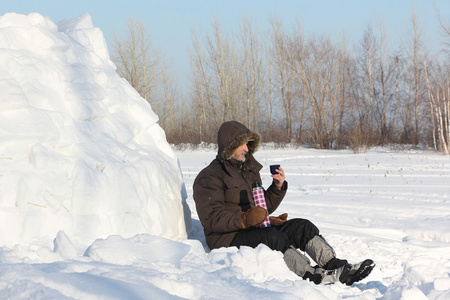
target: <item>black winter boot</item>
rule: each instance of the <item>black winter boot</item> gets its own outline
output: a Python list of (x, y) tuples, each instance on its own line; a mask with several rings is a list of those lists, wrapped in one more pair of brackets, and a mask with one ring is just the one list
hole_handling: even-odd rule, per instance
[(355, 282), (357, 282), (367, 277), (371, 272), (375, 266), (375, 264), (372, 260), (368, 259), (367, 259), (362, 262), (358, 264), (354, 264), (354, 265), (347, 264), (347, 267), (344, 267), (344, 271), (342, 273), (339, 278), (339, 281), (345, 284), (350, 286), (351, 285)]
[[(373, 269), (375, 265), (373, 261), (369, 259), (367, 259), (362, 262), (357, 264), (347, 264), (339, 268), (332, 270), (323, 270), (322, 273), (323, 278), (320, 284), (331, 284), (339, 281), (340, 282), (347, 285), (351, 285), (355, 282), (357, 282), (365, 278), (370, 274)], [(316, 272), (320, 270), (320, 267), (317, 271)]]
[(326, 270), (332, 270), (337, 269), (347, 264), (348, 263), (347, 260), (337, 259), (339, 258), (333, 257), (332, 259), (325, 264), (322, 268)]

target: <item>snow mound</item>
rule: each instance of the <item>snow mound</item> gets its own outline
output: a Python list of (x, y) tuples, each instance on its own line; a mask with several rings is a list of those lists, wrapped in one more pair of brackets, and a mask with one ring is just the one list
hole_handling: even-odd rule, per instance
[(0, 17), (0, 233), (2, 245), (26, 244), (38, 241), (50, 241), (62, 230), (69, 241), (89, 245), (96, 239), (114, 235), (129, 237), (144, 233), (175, 239), (186, 239), (190, 224), (190, 211), (185, 201), (186, 195), (176, 156), (167, 142), (163, 131), (157, 123), (158, 119), (147, 102), (123, 79), (116, 72), (100, 29), (94, 27), (89, 14), (55, 24), (48, 18), (36, 13), (25, 15), (10, 13)]
[(123, 265), (131, 265), (136, 262), (140, 264), (147, 264), (162, 261), (175, 265), (184, 257), (188, 254), (191, 247), (185, 244), (168, 240), (163, 238), (144, 234), (140, 234), (128, 239), (118, 236), (110, 236), (106, 239), (98, 239), (87, 249), (85, 255), (95, 261), (100, 261)]

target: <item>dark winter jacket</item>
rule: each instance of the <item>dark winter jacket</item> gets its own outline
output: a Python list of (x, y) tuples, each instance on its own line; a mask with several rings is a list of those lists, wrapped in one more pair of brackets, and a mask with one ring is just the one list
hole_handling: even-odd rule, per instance
[[(223, 123), (218, 133), (218, 153), (215, 159), (204, 169), (199, 173), (194, 182), (193, 189), (193, 194), (199, 218), (203, 226), (207, 244), (211, 250), (222, 247), (228, 247), (238, 231), (242, 230), (240, 218), (242, 213), (254, 206), (254, 202), (252, 198), (252, 183), (257, 182), (262, 183), (259, 172), (263, 167), (253, 156), (260, 143), (260, 138), (258, 134), (252, 132), (243, 125), (235, 121)], [(276, 210), (286, 193), (287, 187), (287, 181), (279, 191), (273, 183), (265, 192), (266, 201), (269, 214)], [(231, 158), (235, 149), (246, 142), (249, 149), (245, 161), (241, 162)]]

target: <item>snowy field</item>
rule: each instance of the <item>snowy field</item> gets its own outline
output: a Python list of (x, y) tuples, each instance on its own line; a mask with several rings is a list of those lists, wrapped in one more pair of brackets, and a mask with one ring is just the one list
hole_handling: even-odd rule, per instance
[[(371, 275), (363, 281), (350, 287), (339, 284), (331, 286), (315, 286), (287, 275), (285, 270), (279, 273), (283, 261), (274, 258), (269, 264), (261, 252), (264, 248), (244, 251), (253, 253), (246, 257), (243, 250), (228, 252), (231, 266), (236, 265), (242, 269), (241, 274), (234, 274), (233, 279), (242, 279), (239, 285), (244, 290), (235, 292), (227, 291), (236, 297), (249, 296), (253, 293), (261, 293), (261, 297), (273, 298), (334, 299), (351, 298), (368, 299), (450, 299), (450, 158), (432, 152), (414, 151), (390, 151), (386, 149), (372, 150), (362, 154), (355, 154), (351, 151), (322, 151), (310, 149), (274, 149), (267, 148), (256, 153), (255, 157), (265, 166), (262, 173), (265, 186), (270, 184), (269, 164), (280, 163), (286, 172), (289, 189), (286, 197), (275, 214), (288, 212), (290, 217), (308, 218), (317, 225), (330, 244), (334, 246), (338, 256), (356, 262), (366, 258), (372, 258), (377, 265)], [(192, 183), (196, 175), (215, 155), (214, 151), (177, 153), (181, 163), (184, 178), (189, 194), (188, 202), (191, 206), (194, 230), (200, 228), (192, 200)], [(202, 240), (202, 233), (193, 233), (197, 239)], [(238, 262), (234, 261), (236, 255), (240, 256)], [(218, 295), (206, 295), (214, 299)], [(215, 289), (210, 286), (204, 290)], [(247, 261), (244, 266), (241, 260)]]
[(89, 14), (56, 23), (38, 14), (0, 16), (0, 299), (334, 299), (450, 299), (450, 158), (433, 152), (374, 150), (355, 155), (350, 151), (323, 151), (308, 149), (277, 149), (268, 145), (254, 155), (265, 167), (262, 174), (264, 186), (270, 185), (269, 164), (280, 163), (285, 170), (289, 186), (287, 195), (276, 213), (289, 213), (289, 217), (308, 218), (316, 224), (340, 257), (355, 263), (370, 257), (378, 265), (367, 279), (350, 287), (341, 284), (318, 286), (300, 279), (286, 268), (282, 254), (263, 246), (211, 250), (207, 249), (192, 198), (192, 184), (196, 176), (216, 155), (216, 150), (174, 151), (168, 143), (152, 109), (125, 80), (119, 77), (111, 60), (101, 30), (94, 27)]
[(318, 225), (322, 233), (335, 248), (338, 256), (353, 262), (370, 257), (378, 264), (371, 275), (363, 281), (350, 287), (341, 284), (318, 286), (300, 279), (286, 268), (281, 254), (262, 246), (255, 249), (243, 248), (239, 250), (233, 248), (210, 251), (204, 246), (204, 238), (192, 199), (192, 183), (197, 173), (215, 157), (215, 150), (205, 150), (177, 152), (192, 213), (192, 231), (188, 240), (175, 241), (144, 234), (127, 239), (117, 236), (97, 240), (87, 249), (66, 248), (65, 236), (56, 236), (55, 245), (31, 245), (0, 248), (0, 299), (180, 299), (418, 299), (450, 299), (450, 158), (432, 152), (375, 150), (356, 155), (349, 151), (323, 151), (308, 149), (268, 149), (257, 151), (255, 156), (263, 165), (263, 183), (267, 186), (270, 182), (268, 165), (279, 162), (285, 170), (289, 186), (287, 195), (277, 212), (288, 212), (290, 217), (308, 218)]

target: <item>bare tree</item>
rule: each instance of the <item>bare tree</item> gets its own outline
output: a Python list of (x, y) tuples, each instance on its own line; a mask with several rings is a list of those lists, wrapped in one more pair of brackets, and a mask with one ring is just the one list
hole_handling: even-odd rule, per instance
[(255, 28), (256, 26), (247, 18), (243, 17), (241, 21), (241, 27), (238, 36), (239, 45), (241, 46), (241, 54), (239, 55), (242, 59), (241, 65), (243, 68), (242, 74), (244, 83), (243, 88), (244, 89), (243, 94), (245, 98), (246, 121), (248, 128), (255, 128), (259, 119), (259, 99), (258, 95), (261, 94), (262, 74), (262, 68), (261, 49)]
[(273, 121), (274, 99), (273, 73), (272, 69), (273, 63), (273, 57), (270, 52), (267, 44), (269, 39), (265, 39), (265, 58), (266, 76), (263, 78), (261, 87), (263, 95), (264, 102), (266, 114), (266, 120), (265, 124), (267, 124), (267, 130), (265, 130), (272, 139), (273, 131)]
[[(450, 48), (450, 24), (444, 24), (444, 22), (441, 17), (440, 12), (436, 7), (436, 14), (438, 18), (440, 26), (441, 26), (442, 35), (446, 41), (445, 40), (445, 45)], [(447, 54), (450, 55), (449, 49), (446, 50)]]
[(192, 79), (194, 86), (192, 95), (197, 108), (197, 113), (200, 113), (201, 137), (208, 137), (208, 142), (211, 142), (211, 132), (216, 132), (221, 123), (228, 120), (237, 120), (241, 121), (245, 120), (246, 111), (242, 92), (244, 84), (244, 80), (242, 80), (243, 68), (240, 64), (237, 53), (237, 47), (232, 39), (232, 35), (225, 33), (220, 23), (217, 19), (213, 19), (212, 24), (212, 32), (209, 34), (198, 34), (194, 32), (193, 39), (193, 49), (191, 53)]
[(125, 37), (120, 37), (115, 32), (113, 45), (114, 53), (113, 60), (117, 67), (117, 72), (130, 83), (139, 94), (151, 104), (153, 111), (159, 116), (159, 125), (166, 131), (167, 140), (173, 140), (180, 128), (178, 124), (179, 112), (178, 107), (180, 107), (182, 98), (177, 83), (166, 62), (164, 57), (152, 44), (150, 34), (141, 21), (134, 19), (130, 17), (127, 26), (128, 31)]
[[(406, 65), (405, 60), (402, 56), (402, 52), (399, 50), (394, 54), (392, 63), (393, 65), (393, 87), (394, 91), (391, 95), (392, 101), (392, 108), (389, 116), (390, 122), (389, 120), (390, 142), (399, 142), (401, 134), (398, 131), (400, 127), (399, 123), (407, 124), (407, 122), (402, 120), (402, 118), (400, 118), (401, 104), (408, 102), (403, 99), (405, 92), (403, 88), (404, 66)], [(405, 126), (402, 127), (405, 128)]]
[[(430, 110), (432, 115), (433, 127), (433, 141), (435, 149), (442, 152), (446, 155), (449, 155), (450, 151), (450, 68), (449, 61), (445, 60), (440, 66), (437, 61), (439, 60), (435, 59), (436, 63), (432, 64), (427, 62), (426, 55), (422, 52), (423, 56), (424, 72), (427, 85), (428, 98), (430, 106)], [(443, 36), (446, 40), (445, 46), (450, 46), (450, 27), (445, 25), (442, 21), (438, 10), (436, 8), (436, 12), (440, 23)], [(444, 55), (450, 55), (448, 49), (444, 49)]]
[(386, 55), (387, 51), (387, 47), (385, 34), (385, 30), (381, 21), (380, 20), (378, 24), (379, 34), (379, 57), (378, 55), (379, 63), (379, 80), (381, 96), (381, 122), (380, 126), (381, 144), (385, 144), (387, 140), (387, 128), (388, 130), (387, 121), (387, 115), (388, 85), (390, 76), (390, 72), (387, 68)]
[(376, 99), (376, 65), (378, 53), (376, 45), (377, 45), (377, 40), (371, 25), (369, 24), (363, 36), (361, 43), (359, 61), (360, 75), (359, 77), (361, 90), (359, 96), (359, 116), (361, 132), (366, 135), (365, 140), (372, 144), (375, 138), (374, 135), (378, 123), (375, 116)]
[(433, 124), (437, 124), (433, 128), (433, 133), (436, 126), (437, 132), (437, 145), (435, 145), (436, 150), (441, 151), (446, 155), (449, 155), (450, 145), (450, 75), (448, 69), (443, 71), (434, 71), (438, 75), (431, 79), (430, 78), (426, 60), (424, 62), (424, 69), (428, 90), (428, 96), (432, 115), (433, 113)]
[(196, 121), (194, 128), (199, 134), (199, 142), (212, 142), (214, 139), (209, 128), (214, 128), (221, 121), (216, 104), (213, 100), (213, 91), (207, 63), (207, 57), (202, 48), (201, 36), (194, 30), (192, 30), (192, 47), (190, 59), (191, 64), (193, 88), (191, 96), (193, 103), (193, 108), (192, 115)]
[(148, 30), (144, 27), (143, 23), (130, 17), (127, 26), (128, 31), (125, 37), (118, 36), (117, 33), (114, 33), (114, 42), (113, 46), (114, 54), (112, 59), (116, 65), (118, 74), (126, 79), (141, 96), (152, 104), (152, 94), (158, 85), (157, 80), (160, 75), (162, 58), (158, 51), (152, 47), (151, 38)]
[(341, 86), (340, 77), (341, 70), (340, 53), (332, 43), (330, 38), (326, 37), (311, 39), (303, 46), (297, 46), (301, 44), (295, 38), (290, 41), (289, 61), (292, 69), (301, 81), (309, 102), (311, 115), (311, 127), (309, 134), (314, 144), (323, 149), (328, 149), (332, 148), (335, 141), (340, 116), (339, 99)]
[(423, 56), (425, 53), (423, 49), (423, 30), (419, 23), (419, 19), (413, 8), (411, 19), (411, 31), (408, 42), (408, 49), (407, 53), (409, 58), (410, 68), (409, 74), (411, 79), (410, 83), (413, 94), (413, 103), (412, 103), (414, 114), (414, 129), (412, 142), (415, 146), (419, 143), (420, 133), (420, 116), (419, 114), (425, 93), (424, 89), (423, 72), (422, 62), (425, 60)]
[(271, 31), (270, 35), (271, 43), (271, 54), (273, 58), (274, 73), (276, 74), (277, 81), (274, 83), (280, 96), (284, 110), (286, 127), (286, 131), (285, 135), (288, 141), (291, 141), (293, 136), (293, 115), (294, 111), (293, 102), (294, 94), (293, 90), (294, 86), (294, 77), (291, 69), (288, 64), (287, 55), (288, 55), (287, 42), (287, 35), (284, 30), (283, 24), (279, 18), (275, 17), (271, 20)]
[(355, 90), (356, 74), (356, 67), (348, 48), (348, 41), (345, 34), (344, 29), (339, 46), (339, 81), (341, 82), (340, 86), (339, 103), (339, 116), (337, 138), (337, 148), (343, 148), (348, 143), (347, 140), (348, 137), (347, 132), (348, 128), (346, 123), (352, 123), (347, 119), (351, 119), (351, 115), (348, 115), (347, 112), (351, 103), (355, 101), (353, 91)]
[[(179, 106), (179, 102), (178, 100), (182, 98), (180, 95), (174, 75), (169, 73), (169, 67), (164, 67), (161, 73), (160, 84), (159, 89), (161, 94), (158, 98), (165, 100), (160, 103), (158, 111), (160, 112), (159, 117), (160, 121), (159, 122), (162, 127), (167, 131), (174, 131), (179, 115), (177, 113), (177, 109)], [(166, 66), (165, 62), (163, 66)]]
[(234, 119), (239, 120), (242, 113), (241, 107), (237, 101), (236, 96), (236, 91), (241, 83), (237, 78), (240, 78), (239, 70), (237, 61), (236, 52), (234, 44), (228, 35), (223, 31), (222, 26), (216, 18), (212, 23), (213, 29), (213, 34), (206, 37), (206, 49), (208, 57), (208, 65), (211, 71), (211, 75), (214, 81), (215, 79), (216, 96), (222, 107), (222, 121), (230, 120)]

